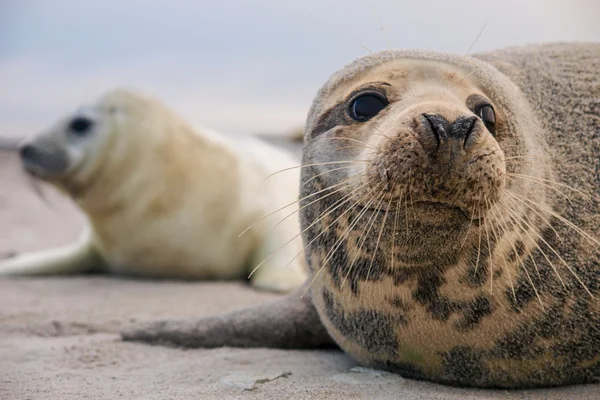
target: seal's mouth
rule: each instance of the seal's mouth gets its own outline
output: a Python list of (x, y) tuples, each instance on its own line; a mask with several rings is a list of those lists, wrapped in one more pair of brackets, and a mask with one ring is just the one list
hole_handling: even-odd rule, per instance
[[(476, 217), (471, 215), (461, 207), (453, 203), (438, 201), (422, 200), (412, 202), (405, 207), (399, 207), (401, 213), (407, 213), (410, 215), (419, 214), (419, 219), (436, 221), (452, 219), (470, 223), (478, 227), (484, 220), (483, 216)], [(368, 207), (373, 211), (384, 214), (387, 212), (392, 215), (394, 215), (396, 211)]]

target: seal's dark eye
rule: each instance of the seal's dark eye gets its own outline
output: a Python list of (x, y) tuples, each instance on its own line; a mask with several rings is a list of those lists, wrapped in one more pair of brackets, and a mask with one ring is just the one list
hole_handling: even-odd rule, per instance
[(484, 123), (487, 129), (495, 136), (495, 128), (496, 122), (495, 113), (491, 105), (484, 105), (479, 108), (478, 113), (477, 113)]
[(75, 117), (70, 121), (69, 125), (69, 129), (74, 135), (79, 136), (83, 136), (90, 132), (92, 125), (93, 127), (93, 122), (89, 119), (85, 117)]
[(374, 94), (365, 94), (354, 99), (350, 106), (349, 112), (351, 117), (355, 120), (360, 122), (364, 122), (375, 116), (388, 105), (388, 101), (383, 96)]

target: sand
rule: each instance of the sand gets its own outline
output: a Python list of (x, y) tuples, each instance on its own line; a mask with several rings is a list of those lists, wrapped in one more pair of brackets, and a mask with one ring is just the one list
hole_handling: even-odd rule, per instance
[[(464, 389), (405, 379), (398, 375), (361, 368), (341, 351), (290, 351), (267, 349), (238, 349), (232, 348), (185, 350), (122, 342), (117, 332), (128, 323), (162, 318), (209, 315), (273, 299), (275, 295), (253, 291), (242, 282), (164, 282), (136, 280), (104, 276), (0, 279), (0, 399), (149, 399), (473, 399), (600, 399), (600, 384), (539, 390), (505, 391)], [(46, 203), (37, 197), (22, 174), (14, 154), (0, 151), (0, 255), (65, 244), (77, 237), (84, 219), (68, 201), (50, 189), (45, 189)]]

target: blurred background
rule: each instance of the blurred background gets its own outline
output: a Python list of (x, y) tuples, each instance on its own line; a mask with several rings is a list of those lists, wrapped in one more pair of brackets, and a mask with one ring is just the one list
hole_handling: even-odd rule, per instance
[[(207, 126), (229, 134), (284, 133), (303, 125), (306, 113), (317, 90), (335, 70), (370, 50), (375, 51), (389, 48), (426, 48), (465, 54), (482, 28), (487, 25), (471, 52), (483, 51), (505, 46), (548, 41), (600, 41), (600, 0), (409, 1), (401, 0), (347, 1), (307, 0), (290, 1), (278, 0), (231, 1), (193, 0), (0, 0), (0, 138), (19, 138), (44, 128), (63, 113), (115, 86), (122, 85), (140, 89), (161, 99), (195, 125)], [(376, 14), (386, 32), (381, 31)]]

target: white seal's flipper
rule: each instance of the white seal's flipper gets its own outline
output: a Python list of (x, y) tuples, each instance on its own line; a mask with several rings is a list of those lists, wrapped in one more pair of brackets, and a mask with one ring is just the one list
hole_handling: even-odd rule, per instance
[(45, 250), (23, 253), (7, 259), (0, 261), (0, 276), (22, 276), (45, 275), (54, 275), (89, 272), (103, 269), (104, 263), (96, 249), (90, 232), (86, 230), (79, 240), (72, 244), (60, 247)]
[(305, 285), (280, 299), (259, 306), (233, 311), (223, 315), (190, 320), (171, 320), (154, 322), (131, 327), (120, 333), (124, 341), (137, 341), (155, 344), (194, 348), (211, 348), (227, 346), (236, 347), (298, 348), (310, 348), (335, 346), (326, 329), (321, 322), (311, 300), (310, 291), (302, 297), (307, 285)]

